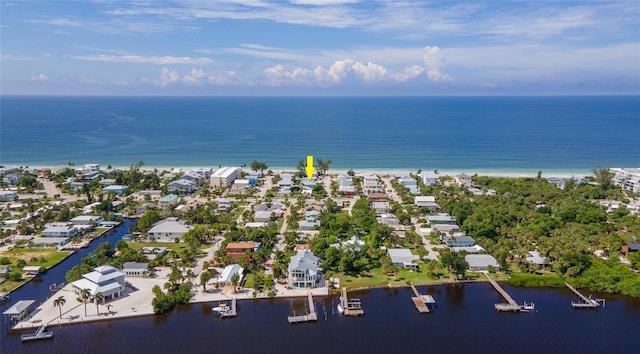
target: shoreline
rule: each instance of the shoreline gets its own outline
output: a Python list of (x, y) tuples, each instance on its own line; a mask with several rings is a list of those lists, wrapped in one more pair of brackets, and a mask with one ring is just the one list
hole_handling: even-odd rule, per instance
[[(541, 178), (553, 177), (566, 178), (590, 176), (594, 173), (589, 169), (533, 169), (529, 170), (513, 169), (484, 169), (473, 168), (465, 169), (455, 168), (442, 170), (437, 169), (405, 168), (346, 168), (338, 167), (327, 170), (326, 176), (345, 174), (349, 171), (353, 171), (356, 175), (361, 174), (394, 175), (405, 175), (414, 174), (420, 169), (424, 172), (427, 171), (438, 171), (439, 176), (446, 176), (453, 177), (456, 175), (464, 173), (470, 176), (480, 176), (504, 178), (535, 178), (541, 171)], [(163, 171), (180, 170), (187, 170), (210, 166), (204, 165), (143, 165), (139, 170), (149, 173), (155, 170)], [(39, 169), (43, 168), (58, 169), (66, 167), (78, 168), (80, 165), (74, 166), (60, 165), (22, 164), (29, 167), (29, 169)], [(287, 172), (296, 172), (296, 167), (271, 166), (267, 169), (276, 174)], [(112, 169), (125, 170), (132, 166), (111, 165)], [(248, 166), (240, 167), (240, 165), (233, 165), (241, 168), (246, 172), (252, 171)], [(220, 168), (211, 166), (212, 170)], [(106, 167), (101, 165), (103, 171)], [(21, 165), (10, 165), (13, 166), (23, 166)]]

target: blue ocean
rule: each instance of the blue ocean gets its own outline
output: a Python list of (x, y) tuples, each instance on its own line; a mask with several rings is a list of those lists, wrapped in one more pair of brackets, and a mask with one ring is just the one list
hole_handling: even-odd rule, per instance
[(526, 97), (68, 97), (2, 96), (0, 100), (0, 165), (41, 166), (93, 163), (117, 166), (128, 166), (140, 160), (147, 166), (190, 166), (247, 165), (255, 159), (264, 161), (272, 168), (295, 168), (297, 162), (309, 155), (332, 160), (331, 169), (417, 170), (511, 172), (590, 172), (596, 165), (619, 167), (640, 166), (640, 96)]

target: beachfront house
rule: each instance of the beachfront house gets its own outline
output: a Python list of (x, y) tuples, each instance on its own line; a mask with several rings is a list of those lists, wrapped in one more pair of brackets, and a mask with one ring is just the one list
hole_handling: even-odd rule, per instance
[(157, 242), (173, 242), (177, 239), (181, 240), (183, 236), (194, 227), (179, 220), (178, 218), (172, 217), (173, 218), (168, 218), (158, 222), (147, 232), (148, 237), (153, 239)]
[(321, 277), (318, 264), (318, 259), (310, 250), (299, 250), (296, 255), (292, 256), (288, 268), (288, 286), (292, 288), (308, 288), (315, 287)]
[(422, 180), (425, 185), (432, 186), (438, 185), (439, 181), (439, 174), (432, 171), (426, 171), (421, 174)]
[(190, 194), (194, 192), (198, 187), (195, 181), (185, 178), (180, 178), (180, 179), (172, 181), (167, 185), (167, 191), (171, 193), (182, 194)]
[(391, 248), (387, 250), (387, 254), (388, 253), (394, 266), (403, 268), (411, 270), (418, 270), (418, 265), (414, 261), (418, 260), (420, 256), (413, 255), (409, 249), (405, 248)]
[(363, 192), (366, 194), (376, 193), (381, 192), (383, 191), (382, 187), (380, 184), (380, 179), (378, 176), (374, 175), (366, 175), (363, 179)]
[(471, 271), (487, 271), (491, 267), (494, 269), (501, 269), (496, 259), (492, 256), (487, 254), (471, 254), (465, 256), (465, 260), (468, 266)]
[(88, 289), (91, 297), (94, 297), (97, 293), (101, 293), (105, 299), (109, 297), (113, 299), (122, 296), (122, 293), (125, 289), (125, 273), (124, 273), (109, 265), (106, 265), (94, 268), (94, 271), (83, 275), (82, 279), (75, 281), (71, 283), (75, 292), (79, 294), (84, 289)]

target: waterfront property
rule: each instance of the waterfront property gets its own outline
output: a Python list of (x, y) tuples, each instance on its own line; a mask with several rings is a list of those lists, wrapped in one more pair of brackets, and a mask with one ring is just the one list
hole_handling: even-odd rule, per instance
[(217, 283), (222, 286), (232, 285), (232, 279), (234, 275), (238, 274), (238, 280), (237, 284), (241, 284), (244, 277), (244, 268), (237, 264), (232, 264), (225, 267), (218, 278)]
[(79, 293), (85, 289), (89, 290), (91, 296), (94, 297), (97, 293), (101, 293), (104, 298), (110, 297), (113, 299), (121, 296), (125, 288), (125, 273), (122, 272), (111, 266), (106, 265), (94, 268), (94, 271), (83, 275), (82, 279), (75, 281), (71, 283), (75, 291)]
[(77, 235), (79, 229), (75, 226), (54, 226), (43, 229), (42, 236), (47, 237), (71, 237)]
[(496, 259), (492, 256), (487, 254), (471, 254), (465, 256), (465, 260), (468, 265), (470, 270), (475, 271), (487, 271), (491, 266), (495, 269), (501, 269)]
[(231, 185), (240, 175), (240, 168), (236, 167), (222, 167), (215, 171), (210, 177), (210, 182), (211, 186), (216, 187), (221, 187)]
[(417, 270), (418, 266), (415, 261), (419, 259), (419, 256), (413, 255), (409, 249), (403, 248), (391, 248), (386, 250), (389, 255), (394, 266), (399, 267), (406, 269), (413, 270)]
[(288, 285), (292, 288), (306, 288), (315, 287), (319, 281), (321, 276), (320, 271), (319, 273), (318, 259), (311, 251), (305, 250), (300, 250), (296, 255), (292, 256), (288, 268)]
[(20, 300), (10, 307), (10, 308), (3, 312), (3, 314), (5, 317), (5, 323), (13, 324), (20, 321), (28, 315), (34, 308), (35, 300)]

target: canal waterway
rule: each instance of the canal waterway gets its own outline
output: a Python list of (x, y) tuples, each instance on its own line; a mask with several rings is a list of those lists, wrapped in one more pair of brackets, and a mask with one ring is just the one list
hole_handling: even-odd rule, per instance
[[(221, 320), (214, 316), (211, 309), (216, 303), (193, 304), (179, 307), (168, 314), (49, 328), (55, 332), (54, 339), (21, 344), (19, 334), (2, 329), (2, 353), (296, 353), (619, 353), (638, 353), (634, 339), (640, 327), (640, 299), (621, 296), (593, 294), (606, 299), (606, 307), (598, 310), (572, 310), (570, 303), (579, 299), (568, 289), (541, 289), (505, 287), (517, 302), (534, 301), (537, 309), (530, 313), (496, 313), (493, 304), (504, 301), (488, 283), (417, 287), (421, 292), (433, 295), (439, 305), (431, 314), (418, 314), (411, 301), (412, 291), (407, 288), (377, 289), (350, 292), (350, 297), (361, 297), (365, 313), (364, 317), (346, 318), (336, 314), (337, 297), (315, 298), (319, 321), (289, 326), (286, 315), (304, 310), (305, 299), (246, 300), (238, 302), (239, 313), (237, 318)], [(45, 299), (50, 283), (64, 281), (64, 273), (100, 242), (99, 241), (65, 261), (44, 276), (41, 283), (31, 283), (13, 294), (9, 304), (21, 299)], [(129, 228), (126, 224), (105, 239), (114, 244)]]

